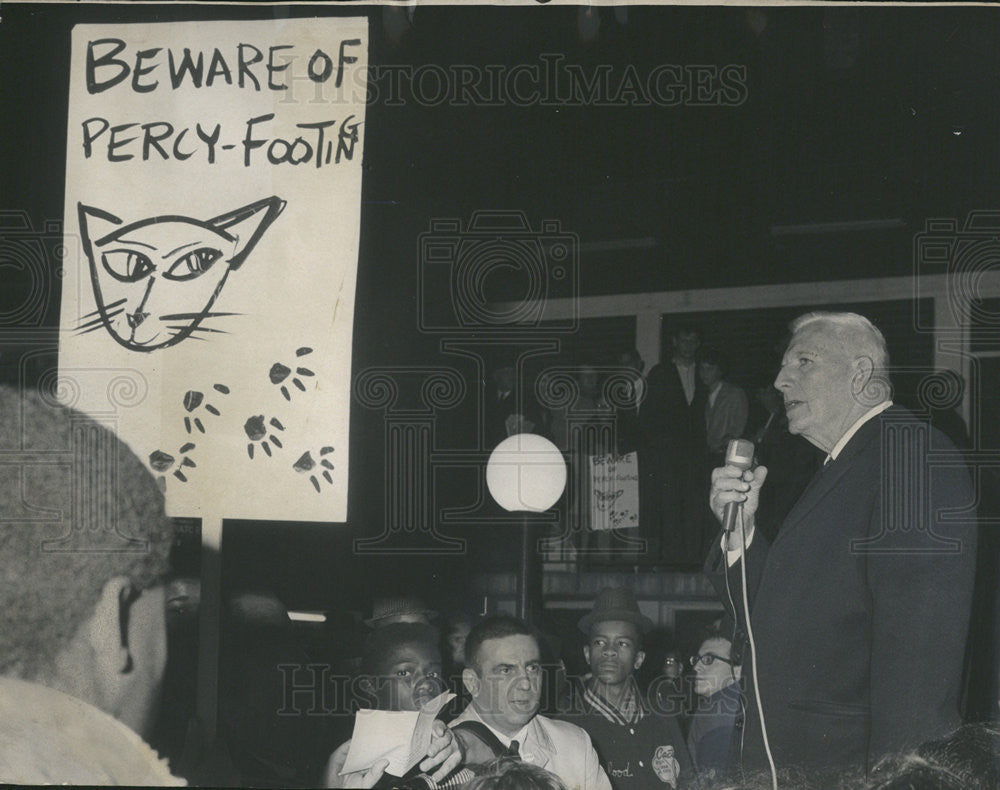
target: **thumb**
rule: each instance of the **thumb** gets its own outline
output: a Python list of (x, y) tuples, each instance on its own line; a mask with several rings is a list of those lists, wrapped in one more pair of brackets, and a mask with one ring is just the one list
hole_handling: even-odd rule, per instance
[(366, 778), (374, 785), (384, 774), (389, 764), (388, 759), (379, 759), (369, 770)]

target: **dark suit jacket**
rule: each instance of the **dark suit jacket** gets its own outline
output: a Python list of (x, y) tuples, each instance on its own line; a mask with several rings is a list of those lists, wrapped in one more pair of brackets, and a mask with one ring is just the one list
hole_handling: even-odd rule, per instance
[[(973, 491), (960, 455), (940, 433), (931, 441), (931, 427), (895, 406), (864, 424), (834, 461), (821, 468), (786, 517), (771, 546), (757, 531), (746, 558), (760, 691), (770, 744), (777, 766), (871, 766), (880, 756), (941, 736), (960, 724), (958, 704), (974, 577), (976, 535)], [(744, 766), (766, 766), (747, 653), (744, 676), (750, 704), (746, 719)], [(724, 583), (725, 558), (716, 544), (706, 566), (717, 583)], [(729, 571), (730, 583), (742, 623), (739, 561)]]
[(665, 405), (666, 441), (667, 454), (676, 470), (689, 470), (693, 468), (693, 462), (706, 456), (705, 425), (705, 412), (707, 392), (695, 370), (695, 387), (693, 401), (688, 404), (677, 367), (671, 360), (664, 364), (666, 375)]

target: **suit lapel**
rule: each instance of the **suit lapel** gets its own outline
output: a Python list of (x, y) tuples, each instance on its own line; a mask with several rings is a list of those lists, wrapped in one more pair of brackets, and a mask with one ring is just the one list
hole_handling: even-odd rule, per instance
[(548, 734), (540, 723), (537, 715), (533, 718), (529, 728), (526, 740), (526, 745), (530, 745), (531, 749), (537, 756), (536, 764), (541, 767), (545, 767), (551, 759), (555, 752), (554, 746)]
[(842, 449), (836, 460), (832, 460), (818, 470), (786, 517), (773, 543), (778, 542), (797, 527), (837, 484), (842, 477), (848, 472), (859, 454), (873, 441), (877, 441), (881, 430), (881, 415), (877, 415), (865, 423)]

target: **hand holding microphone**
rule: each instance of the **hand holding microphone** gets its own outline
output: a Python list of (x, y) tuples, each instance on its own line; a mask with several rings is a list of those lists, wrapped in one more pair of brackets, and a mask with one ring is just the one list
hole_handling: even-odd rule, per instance
[(727, 533), (732, 532), (737, 523), (737, 514), (742, 506), (745, 527), (749, 530), (752, 526), (759, 499), (759, 492), (767, 474), (767, 468), (762, 466), (753, 467), (754, 445), (746, 439), (730, 440), (725, 457), (725, 466), (713, 469), (710, 502), (711, 508)]

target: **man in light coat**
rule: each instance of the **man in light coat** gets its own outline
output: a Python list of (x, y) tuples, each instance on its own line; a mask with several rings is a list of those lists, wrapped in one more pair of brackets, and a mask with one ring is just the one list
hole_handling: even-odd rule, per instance
[(466, 668), (463, 672), (463, 681), (472, 698), (471, 704), (450, 724), (464, 743), (468, 762), (477, 762), (485, 741), (501, 747), (509, 754), (547, 770), (559, 777), (569, 790), (611, 790), (611, 785), (586, 732), (573, 724), (544, 717), (537, 713), (541, 701), (542, 667), (538, 641), (525, 623), (513, 617), (495, 616), (483, 620), (472, 629), (466, 641)]

